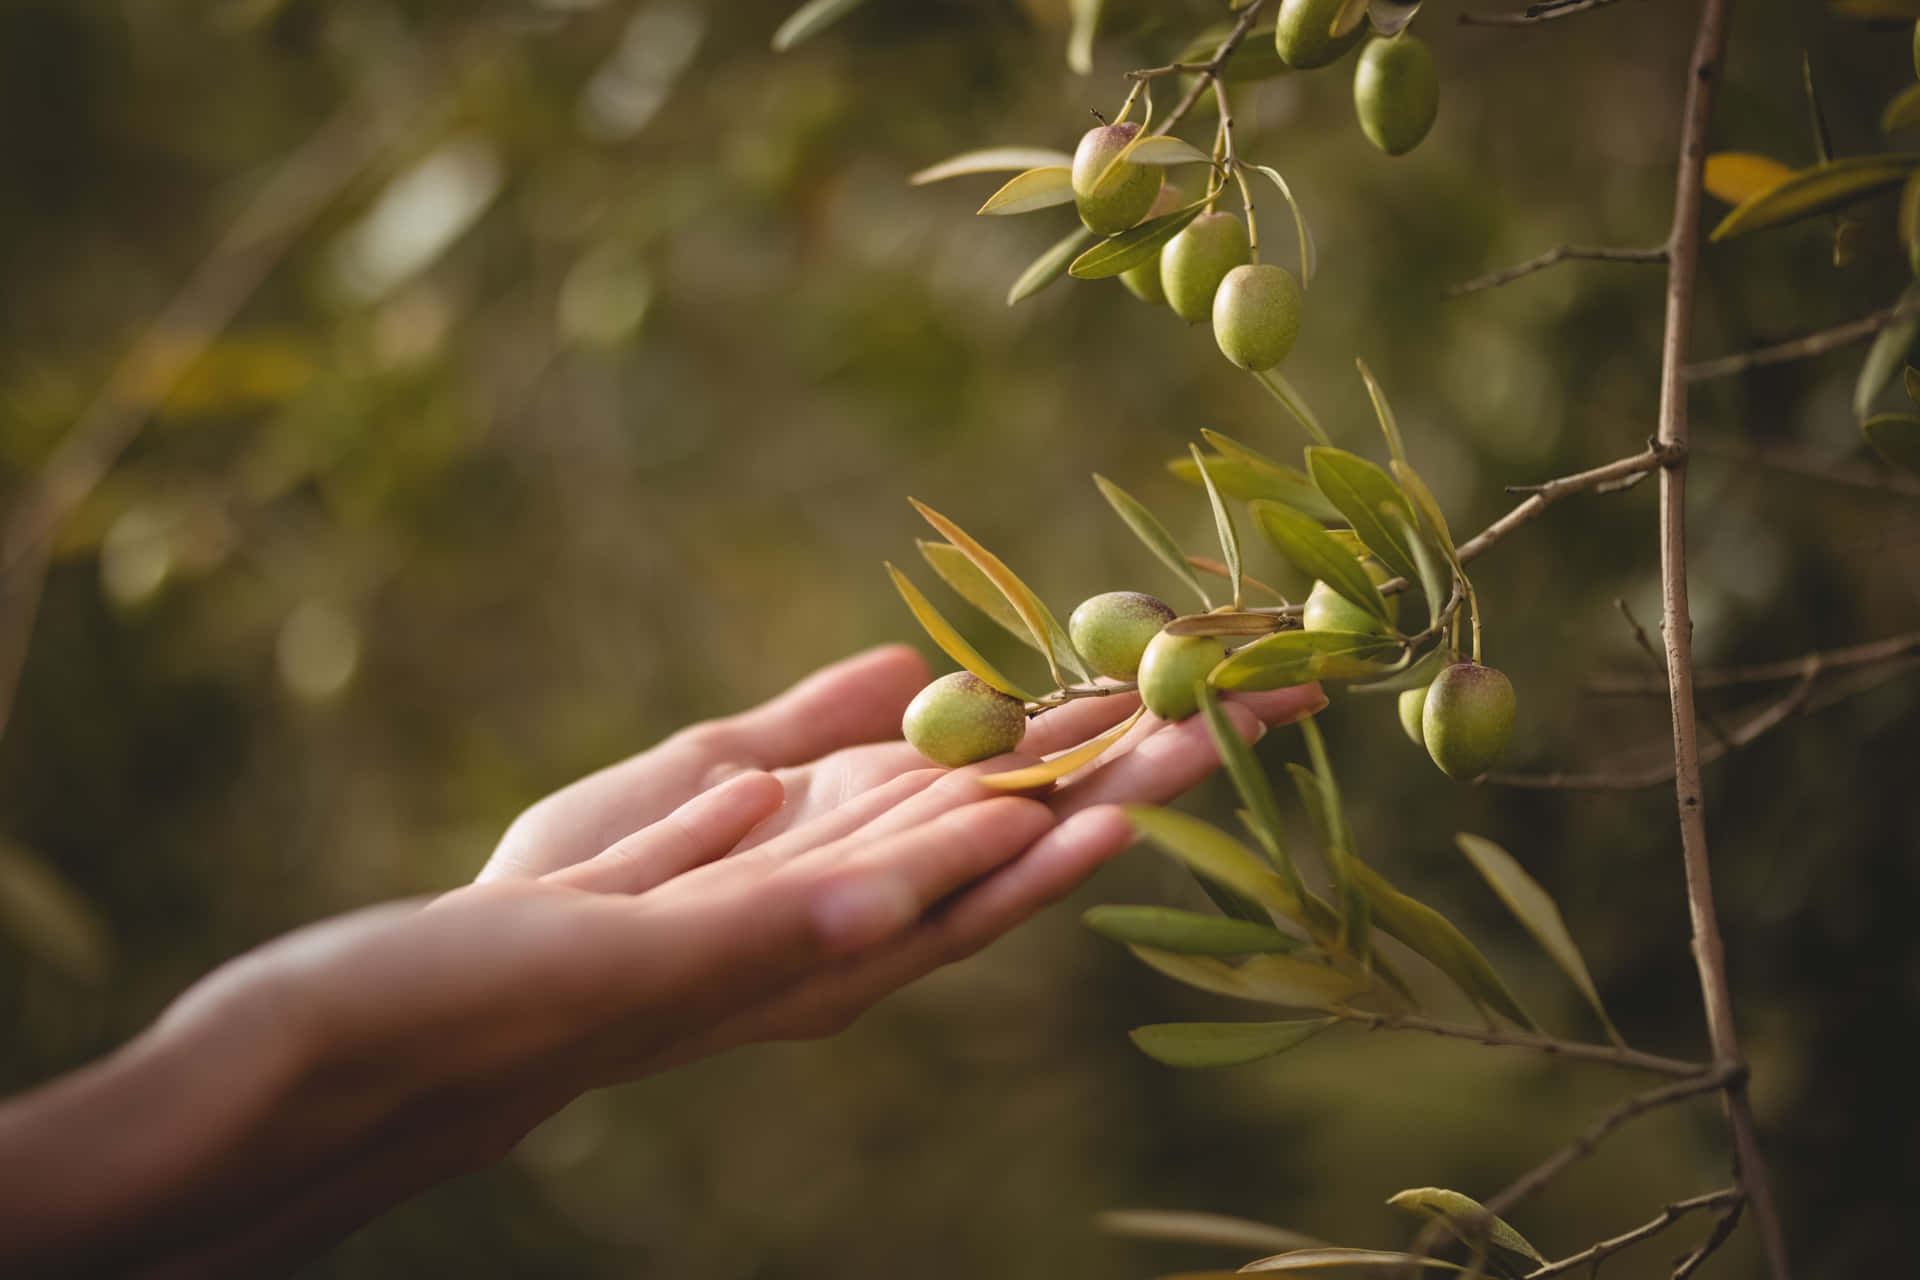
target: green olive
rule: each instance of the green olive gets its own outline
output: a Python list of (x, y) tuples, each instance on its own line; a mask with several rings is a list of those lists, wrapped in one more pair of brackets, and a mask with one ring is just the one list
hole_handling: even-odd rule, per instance
[(903, 735), (923, 756), (937, 764), (954, 767), (1001, 755), (1017, 747), (1027, 727), (1023, 704), (964, 670), (943, 676), (926, 685), (909, 704), (902, 721)]
[[(1386, 634), (1390, 628), (1364, 609), (1348, 600), (1323, 581), (1317, 581), (1308, 595), (1301, 620), (1303, 628), (1308, 630), (1337, 631), (1372, 634)], [(1393, 576), (1376, 561), (1369, 559), (1364, 564), (1369, 577), (1377, 586)], [(1397, 622), (1399, 597), (1385, 596), (1388, 623)]]
[(1486, 773), (1504, 752), (1514, 727), (1517, 703), (1509, 678), (1496, 669), (1467, 661), (1444, 668), (1429, 687), (1422, 714), (1422, 737), (1429, 754), (1444, 773), (1458, 781), (1474, 781)]
[(1289, 352), (1298, 334), (1302, 296), (1298, 285), (1287, 269), (1267, 263), (1237, 266), (1225, 275), (1214, 298), (1212, 316), (1216, 342), (1229, 360), (1247, 370), (1262, 371), (1279, 364)]
[(1150, 711), (1165, 721), (1178, 721), (1194, 714), (1199, 706), (1197, 687), (1225, 657), (1225, 645), (1217, 637), (1172, 635), (1163, 631), (1151, 639), (1140, 661), (1138, 679), (1142, 700)]
[(1354, 82), (1355, 102), (1360, 125), (1374, 146), (1394, 157), (1410, 151), (1425, 137), (1434, 122), (1438, 105), (1438, 80), (1432, 56), (1425, 43), (1404, 32), (1394, 38), (1372, 40), (1361, 55)]
[(1115, 591), (1088, 598), (1075, 608), (1068, 621), (1069, 637), (1074, 647), (1097, 674), (1119, 680), (1132, 680), (1137, 676), (1144, 651), (1163, 626), (1175, 617), (1174, 611), (1159, 599), (1139, 592)]
[(1204, 213), (1166, 243), (1160, 257), (1160, 280), (1168, 306), (1189, 322), (1204, 322), (1212, 316), (1215, 296), (1223, 277), (1232, 269), (1249, 262), (1250, 250), (1247, 228), (1240, 218), (1228, 213)]
[[(1166, 246), (1161, 246), (1150, 258), (1120, 274), (1119, 278), (1124, 286), (1139, 299), (1152, 305), (1164, 304), (1167, 299), (1161, 280), (1162, 258)], [(1146, 215), (1150, 219), (1171, 213), (1181, 206), (1181, 198), (1176, 189), (1163, 185)]]
[(1335, 61), (1365, 37), (1369, 26), (1363, 17), (1346, 35), (1335, 37), (1330, 32), (1336, 16), (1344, 7), (1344, 0), (1283, 0), (1276, 16), (1275, 42), (1277, 54), (1290, 68), (1301, 70), (1322, 67)]
[(1415, 746), (1425, 747), (1423, 716), (1425, 704), (1430, 686), (1424, 685), (1402, 691), (1398, 700), (1398, 713), (1403, 730)]
[(1138, 224), (1153, 204), (1161, 188), (1163, 174), (1159, 167), (1112, 162), (1135, 139), (1140, 127), (1135, 121), (1090, 129), (1080, 140), (1073, 160), (1071, 180), (1077, 207), (1084, 224), (1098, 235), (1111, 236)]

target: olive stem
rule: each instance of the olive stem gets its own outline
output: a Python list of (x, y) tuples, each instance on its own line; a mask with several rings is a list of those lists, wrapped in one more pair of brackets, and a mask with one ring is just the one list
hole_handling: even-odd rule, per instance
[(1064, 705), (1071, 701), (1085, 698), (1102, 697), (1137, 691), (1137, 682), (1118, 682), (1106, 685), (1063, 686), (1046, 695), (1026, 703), (1026, 712), (1029, 716)]
[(1666, 246), (1642, 249), (1561, 245), (1525, 262), (1475, 278), (1449, 288), (1444, 296), (1450, 299), (1465, 296), (1504, 285), (1565, 261), (1582, 260), (1648, 264), (1667, 262)]
[(1910, 301), (1881, 309), (1857, 320), (1771, 346), (1760, 348), (1683, 366), (1681, 372), (1686, 381), (1700, 381), (1732, 375), (1759, 366), (1810, 358), (1864, 339), (1892, 326), (1920, 315), (1920, 301)]
[(1527, 1273), (1523, 1280), (1546, 1280), (1590, 1263), (1596, 1264), (1608, 1257), (1661, 1232), (1687, 1214), (1702, 1210), (1735, 1208), (1745, 1199), (1736, 1186), (1717, 1191), (1667, 1204), (1657, 1217), (1619, 1235), (1601, 1241), (1580, 1252)]
[(1464, 25), (1512, 26), (1533, 25), (1573, 16), (1616, 3), (1618, 0), (1537, 0), (1518, 12), (1469, 12), (1460, 15), (1459, 22)]
[[(1920, 652), (1920, 630), (1876, 641), (1831, 650), (1817, 651), (1781, 661), (1722, 669), (1696, 675), (1695, 688), (1725, 688), (1803, 678), (1810, 662), (1817, 661), (1822, 670), (1831, 671), (1895, 661)], [(1586, 692), (1599, 695), (1666, 695), (1667, 688), (1664, 677), (1657, 681), (1628, 678), (1598, 678), (1587, 683)]]
[(1327, 1010), (1330, 1014), (1365, 1026), (1370, 1030), (1411, 1031), (1474, 1042), (1489, 1046), (1523, 1048), (1561, 1058), (1602, 1063), (1626, 1069), (1693, 1080), (1707, 1077), (1709, 1066), (1613, 1046), (1565, 1040), (1537, 1033), (1500, 1030), (1496, 1028), (1447, 1022), (1414, 1015), (1387, 1014), (1337, 1005)]
[[(1266, 370), (1251, 370), (1252, 375), (1288, 412), (1314, 439), (1318, 445), (1331, 446), (1331, 440), (1321, 428), (1295, 405), (1289, 396), (1276, 385)], [(1404, 579), (1395, 579), (1402, 591), (1408, 585)]]

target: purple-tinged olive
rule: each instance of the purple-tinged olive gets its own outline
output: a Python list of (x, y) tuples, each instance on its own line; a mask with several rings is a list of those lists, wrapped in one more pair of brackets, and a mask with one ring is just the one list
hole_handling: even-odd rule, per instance
[(1423, 741), (1430, 755), (1443, 772), (1458, 781), (1474, 781), (1484, 775), (1503, 754), (1513, 731), (1516, 713), (1516, 697), (1509, 679), (1499, 670), (1469, 661), (1445, 667), (1429, 686), (1422, 714)]
[(931, 762), (953, 768), (1003, 754), (1018, 746), (1027, 725), (1022, 702), (999, 691), (969, 672), (952, 672), (929, 683), (912, 700), (902, 718), (903, 737)]
[(1163, 176), (1160, 167), (1111, 162), (1134, 140), (1140, 129), (1136, 121), (1096, 127), (1083, 135), (1073, 159), (1071, 180), (1078, 211), (1084, 224), (1098, 235), (1111, 236), (1134, 226), (1147, 214), (1161, 188)]
[(1070, 642), (1096, 674), (1119, 680), (1132, 680), (1137, 676), (1146, 647), (1175, 616), (1174, 610), (1160, 600), (1145, 593), (1118, 591), (1099, 594), (1082, 602), (1069, 617), (1068, 630)]

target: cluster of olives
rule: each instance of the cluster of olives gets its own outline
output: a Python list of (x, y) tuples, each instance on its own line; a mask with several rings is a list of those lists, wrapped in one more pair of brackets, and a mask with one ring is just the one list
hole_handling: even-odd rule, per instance
[[(1211, 321), (1221, 352), (1242, 368), (1261, 372), (1283, 362), (1298, 334), (1302, 294), (1294, 276), (1282, 266), (1252, 262), (1250, 237), (1245, 223), (1232, 213), (1208, 212), (1196, 217), (1153, 257), (1122, 274), (1123, 283), (1146, 302), (1166, 305), (1190, 322)], [(1119, 159), (1138, 134), (1138, 124), (1125, 122), (1088, 130), (1076, 149), (1072, 173), (1075, 202), (1084, 225), (1097, 233), (1110, 236), (1133, 226), (1146, 217), (1172, 211), (1178, 200), (1162, 187), (1161, 169)]]
[[(1360, 56), (1354, 83), (1356, 112), (1363, 132), (1377, 148), (1389, 155), (1398, 156), (1412, 150), (1429, 132), (1438, 111), (1438, 81), (1432, 56), (1425, 43), (1402, 31), (1392, 36), (1372, 38)], [(1330, 65), (1367, 37), (1368, 25), (1364, 21), (1342, 36), (1332, 35), (1334, 20), (1344, 7), (1343, 0), (1282, 0), (1276, 21), (1275, 40), (1278, 56), (1293, 70), (1307, 70)]]

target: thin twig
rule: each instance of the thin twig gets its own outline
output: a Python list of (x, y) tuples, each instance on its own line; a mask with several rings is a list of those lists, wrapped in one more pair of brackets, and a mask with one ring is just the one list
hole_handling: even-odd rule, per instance
[(1252, 29), (1265, 6), (1266, 0), (1250, 0), (1233, 29), (1217, 48), (1213, 56), (1202, 66), (1196, 79), (1155, 132), (1162, 135), (1167, 134), (1191, 111), (1214, 80), (1218, 77), (1235, 50)]
[(1663, 263), (1668, 259), (1665, 246), (1644, 249), (1562, 245), (1523, 263), (1478, 277), (1449, 288), (1444, 296), (1454, 298), (1492, 289), (1568, 260), (1585, 260), (1630, 263)]
[[(1663, 695), (1666, 691), (1664, 659), (1624, 598), (1615, 598), (1614, 603), (1615, 607), (1631, 630), (1637, 646), (1654, 670), (1659, 673), (1656, 688)], [(1723, 748), (1731, 748), (1733, 736), (1714, 714), (1703, 712), (1703, 719)]]
[(1415, 1015), (1388, 1014), (1344, 1007), (1329, 1010), (1336, 1016), (1364, 1025), (1371, 1030), (1412, 1031), (1470, 1041), (1491, 1046), (1524, 1048), (1550, 1056), (1603, 1063), (1625, 1069), (1684, 1078), (1697, 1077), (1708, 1071), (1708, 1066), (1614, 1046), (1562, 1040), (1530, 1032), (1503, 1031), (1496, 1028), (1444, 1022)]
[(1746, 1200), (1744, 1196), (1734, 1201), (1717, 1219), (1712, 1230), (1702, 1244), (1691, 1253), (1677, 1262), (1672, 1273), (1672, 1280), (1686, 1280), (1714, 1252), (1726, 1241), (1735, 1227), (1746, 1204)]
[(1782, 446), (1713, 442), (1695, 442), (1692, 447), (1693, 456), (1756, 465), (1841, 485), (1920, 498), (1920, 479), (1882, 465), (1854, 463), (1816, 458), (1801, 450)]
[[(1687, 570), (1685, 465), (1664, 467), (1660, 477), (1660, 556), (1662, 587), (1662, 632), (1666, 650), (1675, 773), (1675, 794), (1693, 942), (1713, 1060), (1726, 1079), (1725, 1108), (1731, 1133), (1736, 1178), (1753, 1209), (1771, 1280), (1790, 1280), (1788, 1257), (1745, 1087), (1746, 1072), (1735, 1026), (1723, 944), (1715, 906), (1702, 798), (1693, 684), (1692, 630)], [(1677, 164), (1661, 363), (1658, 443), (1684, 453), (1689, 439), (1686, 368), (1696, 297), (1707, 132), (1728, 34), (1730, 0), (1705, 0), (1690, 58)]]
[[(1786, 660), (1727, 668), (1696, 674), (1695, 688), (1724, 688), (1775, 682), (1803, 677), (1810, 663), (1817, 663), (1820, 671), (1829, 672), (1892, 661), (1920, 651), (1920, 630), (1854, 646), (1813, 652)], [(1607, 696), (1666, 694), (1665, 678), (1655, 682), (1632, 677), (1601, 677), (1588, 682), (1586, 692)]]
[(1459, 18), (1460, 23), (1467, 25), (1516, 26), (1534, 25), (1572, 16), (1611, 5), (1618, 0), (1540, 0), (1519, 12), (1498, 12), (1462, 13)]
[(1870, 337), (1882, 330), (1920, 315), (1920, 301), (1912, 301), (1888, 307), (1857, 320), (1782, 343), (1687, 365), (1681, 370), (1686, 381), (1702, 381), (1736, 374), (1755, 367), (1809, 358)]
[(1659, 1233), (1689, 1213), (1737, 1205), (1744, 1198), (1737, 1187), (1729, 1188), (1668, 1204), (1657, 1217), (1620, 1235), (1603, 1240), (1580, 1252), (1527, 1273), (1523, 1280), (1545, 1280), (1590, 1263), (1596, 1264), (1608, 1257)]

